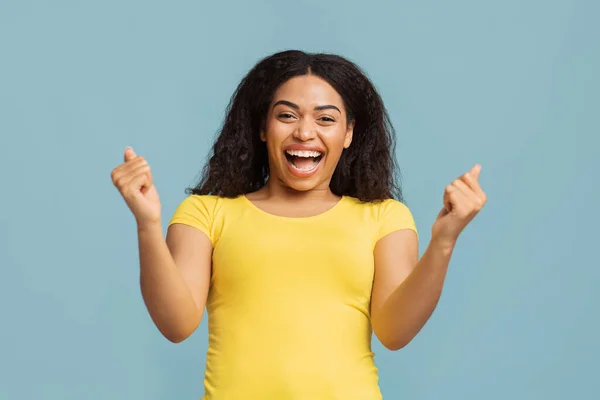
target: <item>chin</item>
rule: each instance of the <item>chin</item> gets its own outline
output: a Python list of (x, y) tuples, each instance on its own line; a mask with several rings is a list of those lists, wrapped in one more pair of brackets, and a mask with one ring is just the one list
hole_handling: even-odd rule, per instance
[(320, 187), (322, 182), (314, 180), (304, 180), (296, 178), (289, 178), (284, 180), (284, 184), (290, 189), (300, 192), (307, 192)]

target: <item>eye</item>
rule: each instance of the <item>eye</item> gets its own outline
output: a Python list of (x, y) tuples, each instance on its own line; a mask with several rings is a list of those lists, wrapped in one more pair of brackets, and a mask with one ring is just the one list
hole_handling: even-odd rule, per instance
[(324, 117), (320, 117), (319, 120), (324, 122), (331, 123), (335, 122), (336, 121), (332, 118), (327, 116), (322, 116)]
[(283, 119), (289, 119), (294, 118), (294, 116), (293, 114), (284, 112), (285, 113), (280, 113), (278, 116), (278, 118)]

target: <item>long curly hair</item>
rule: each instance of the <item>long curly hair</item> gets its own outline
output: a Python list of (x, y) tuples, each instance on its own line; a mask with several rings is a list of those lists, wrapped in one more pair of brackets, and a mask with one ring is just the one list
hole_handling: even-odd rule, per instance
[(310, 74), (320, 77), (329, 83), (341, 96), (348, 116), (348, 123), (355, 121), (352, 144), (343, 152), (330, 182), (330, 189), (337, 195), (354, 197), (364, 202), (372, 202), (392, 198), (402, 201), (402, 193), (399, 183), (400, 175), (395, 156), (395, 132), (381, 98), (374, 86), (362, 70), (352, 62), (337, 55), (288, 50), (274, 54), (259, 61), (241, 81), (230, 100), (224, 121), (197, 186), (186, 188), (186, 194), (211, 195), (233, 198), (259, 189), (264, 186), (269, 176), (269, 169), (266, 145), (259, 136), (274, 94), (281, 85), (293, 77)]

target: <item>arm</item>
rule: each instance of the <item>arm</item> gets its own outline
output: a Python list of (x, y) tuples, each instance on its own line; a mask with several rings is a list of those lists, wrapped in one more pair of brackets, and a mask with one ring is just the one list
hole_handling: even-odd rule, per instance
[(175, 343), (183, 341), (193, 333), (200, 323), (207, 298), (210, 280), (212, 247), (210, 240), (205, 234), (194, 228), (180, 224), (174, 224), (169, 227), (165, 241), (160, 224), (152, 224), (147, 226), (138, 226), (138, 232), (140, 263), (140, 283), (143, 298), (151, 318), (161, 333), (169, 340)]
[(397, 350), (407, 345), (423, 327), (433, 312), (440, 297), (452, 249), (432, 240), (422, 257), (417, 263), (418, 253), (417, 234), (410, 230), (402, 230), (390, 234), (378, 241), (374, 251), (376, 267), (372, 299), (372, 325), (375, 333), (383, 345), (390, 350)]
[(486, 197), (478, 182), (481, 167), (477, 165), (471, 170), (446, 187), (443, 201), (445, 207), (440, 211), (432, 229), (432, 239), (421, 259), (417, 263), (418, 255), (417, 237), (415, 231), (403, 229), (389, 234), (377, 241), (374, 252), (375, 264), (375, 273), (371, 305), (372, 326), (374, 331), (384, 346), (395, 351), (407, 345), (419, 332), (430, 317), (439, 300), (452, 253), (459, 235), (486, 203)]
[(129, 147), (124, 151), (124, 162), (111, 171), (111, 179), (135, 217), (138, 229), (138, 241), (140, 261), (140, 282), (143, 299), (153, 321), (163, 335), (172, 342), (180, 342), (189, 336), (200, 323), (207, 296), (210, 277), (212, 246), (209, 237), (197, 229), (185, 225), (173, 224), (169, 227), (166, 242), (163, 236), (161, 225), (161, 206), (158, 194), (149, 165), (145, 158), (137, 155), (133, 149)]

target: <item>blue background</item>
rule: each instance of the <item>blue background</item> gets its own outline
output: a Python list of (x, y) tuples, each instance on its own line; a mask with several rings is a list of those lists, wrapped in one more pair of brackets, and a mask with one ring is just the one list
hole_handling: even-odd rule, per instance
[(163, 205), (164, 225), (199, 173), (230, 96), (240, 79), (260, 57), (287, 48), (340, 53), (362, 65), (382, 93), (399, 135), (398, 151), (406, 197), (421, 233), (421, 251), (425, 250), (445, 185), (479, 161), (483, 166), (481, 181), (490, 199), (485, 209), (465, 231), (454, 254), (442, 299), (430, 322), (406, 349), (390, 353), (374, 340), (384, 399), (598, 399), (600, 391), (598, 361), (600, 357), (598, 230), (598, 136), (600, 125), (600, 1), (509, 0), (488, 3), (474, 0), (436, 1), (305, 1), (46, 1), (4, 0), (0, 8), (0, 399), (197, 399), (201, 396), (207, 338), (205, 322), (189, 340), (177, 346), (162, 338), (148, 316), (139, 291), (135, 222), (109, 178), (111, 170), (122, 161), (123, 148), (129, 145), (150, 161)]

